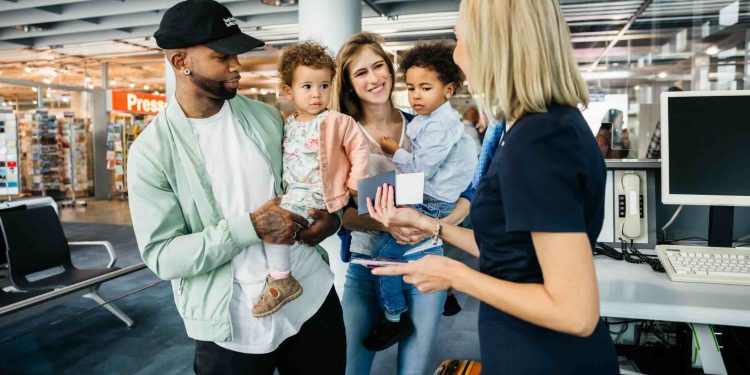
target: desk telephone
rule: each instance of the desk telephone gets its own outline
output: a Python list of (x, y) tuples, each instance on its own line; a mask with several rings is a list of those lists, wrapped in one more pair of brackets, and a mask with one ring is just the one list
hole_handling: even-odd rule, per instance
[(648, 243), (648, 231), (646, 209), (648, 204), (646, 190), (646, 171), (618, 171), (614, 172), (615, 195), (617, 204), (615, 215), (615, 240), (638, 243)]
[(607, 184), (614, 187), (614, 210), (613, 214), (614, 228), (614, 238), (610, 237), (614, 246), (622, 248), (620, 253), (603, 241), (599, 241), (594, 253), (602, 254), (618, 260), (624, 260), (630, 263), (641, 264), (648, 264), (654, 271), (664, 272), (662, 265), (657, 259), (648, 257), (637, 249), (635, 244), (650, 245), (648, 219), (649, 215), (648, 204), (648, 187), (647, 172), (643, 170), (614, 170), (611, 182)]

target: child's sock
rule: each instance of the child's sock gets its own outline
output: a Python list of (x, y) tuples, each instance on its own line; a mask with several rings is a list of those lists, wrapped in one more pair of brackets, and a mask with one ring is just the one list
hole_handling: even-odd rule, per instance
[(286, 272), (278, 271), (271, 271), (269, 274), (270, 277), (277, 280), (289, 278), (291, 274), (291, 271), (284, 271)]
[(388, 321), (393, 322), (399, 322), (401, 317), (401, 314), (390, 314), (386, 312), (385, 315), (385, 317)]

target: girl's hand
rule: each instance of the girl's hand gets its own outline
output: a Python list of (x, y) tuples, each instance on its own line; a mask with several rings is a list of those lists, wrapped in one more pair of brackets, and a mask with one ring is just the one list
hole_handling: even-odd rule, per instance
[(409, 207), (399, 207), (395, 206), (394, 199), (395, 195), (393, 187), (386, 184), (382, 187), (378, 187), (374, 203), (368, 196), (367, 201), (367, 205), (370, 217), (376, 220), (388, 228), (395, 227), (406, 227), (419, 229), (425, 232), (430, 230), (420, 226), (420, 225), (425, 218), (430, 218)]
[(404, 282), (415, 285), (420, 292), (425, 293), (431, 293), (447, 289), (453, 287), (453, 276), (455, 272), (467, 266), (459, 262), (444, 256), (432, 255), (428, 255), (423, 258), (403, 265), (395, 266), (381, 267), (373, 269), (372, 273), (379, 276), (392, 275), (403, 275)]

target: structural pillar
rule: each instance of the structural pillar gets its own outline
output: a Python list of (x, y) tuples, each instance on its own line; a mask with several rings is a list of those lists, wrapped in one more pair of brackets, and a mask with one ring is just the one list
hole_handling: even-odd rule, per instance
[[(320, 42), (329, 48), (335, 56), (343, 44), (352, 36), (361, 31), (362, 8), (360, 0), (299, 0), (298, 11), (299, 40), (302, 41), (310, 39)], [(341, 261), (340, 254), (340, 239), (335, 235), (328, 238), (321, 244), (328, 254), (330, 267), (335, 276), (334, 285), (340, 299), (343, 294), (343, 290), (348, 264)]]
[(171, 99), (175, 92), (176, 88), (176, 81), (173, 68), (170, 62), (165, 57), (164, 60), (165, 84), (165, 94), (167, 97), (167, 103)]
[(96, 199), (105, 199), (109, 198), (110, 186), (110, 172), (106, 166), (106, 158), (107, 126), (109, 121), (108, 100), (109, 71), (108, 63), (102, 63), (101, 81), (101, 89), (96, 89), (91, 91), (92, 111), (91, 115), (92, 124), (94, 172), (94, 193)]
[(38, 87), (37, 85), (37, 108), (40, 109), (45, 108), (44, 101), (45, 97), (43, 93), (43, 88), (40, 84)]
[(84, 92), (71, 92), (70, 97), (70, 106), (69, 104), (70, 111), (75, 113), (75, 118), (87, 118), (88, 116), (86, 113), (86, 103), (84, 102), (87, 96)]
[(109, 198), (110, 185), (109, 176), (110, 172), (106, 166), (106, 156), (107, 126), (109, 119), (109, 113), (107, 110), (107, 91), (100, 89), (95, 89), (92, 93), (92, 105), (93, 111), (92, 115), (93, 141), (94, 179), (95, 199), (105, 199)]
[(104, 61), (101, 65), (101, 85), (102, 89), (106, 91), (107, 90), (109, 89), (109, 63)]
[(361, 31), (362, 7), (360, 0), (300, 0), (298, 6), (298, 17), (299, 37), (300, 41), (311, 39), (322, 43), (332, 50), (335, 55), (343, 44), (352, 36)]

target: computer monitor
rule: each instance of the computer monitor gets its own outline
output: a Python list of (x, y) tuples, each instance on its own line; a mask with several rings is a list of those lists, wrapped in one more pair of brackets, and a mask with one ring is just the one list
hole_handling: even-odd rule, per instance
[(709, 246), (731, 247), (732, 238), (734, 206), (750, 206), (750, 91), (702, 91), (698, 92), (666, 92), (661, 95), (662, 189), (662, 199), (664, 204), (705, 205), (710, 206), (709, 225)]

